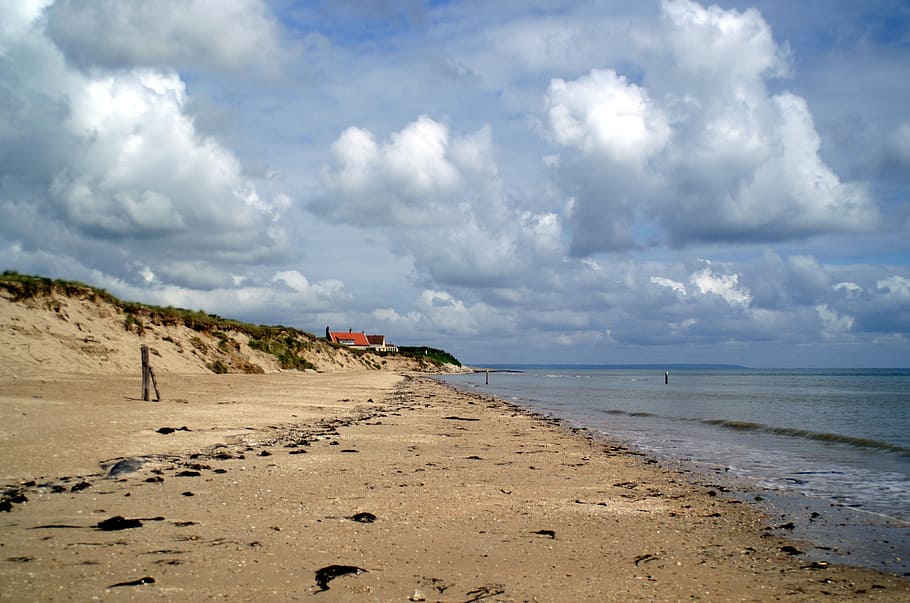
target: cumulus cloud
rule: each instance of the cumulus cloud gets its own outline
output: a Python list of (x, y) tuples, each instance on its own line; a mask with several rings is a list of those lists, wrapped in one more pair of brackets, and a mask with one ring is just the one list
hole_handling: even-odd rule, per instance
[(224, 264), (241, 265), (259, 262), (285, 248), (287, 236), (280, 219), (291, 203), (288, 196), (278, 192), (270, 200), (261, 195), (234, 153), (212, 137), (200, 135), (187, 111), (186, 85), (176, 72), (166, 69), (134, 68), (115, 71), (93, 70), (87, 73), (70, 68), (59, 48), (45, 36), (39, 11), (30, 11), (3, 40), (5, 56), (0, 58), (0, 79), (18, 84), (0, 102), (0, 193), (2, 197), (0, 233), (8, 240), (34, 244), (38, 233), (45, 233), (43, 247), (57, 254), (95, 254), (94, 262), (120, 274), (131, 273), (137, 281), (144, 280), (142, 266), (163, 278), (181, 270), (189, 254), (207, 277), (220, 272), (217, 282), (228, 282), (231, 270)]
[(668, 142), (670, 130), (663, 112), (651, 102), (646, 91), (612, 71), (593, 70), (590, 74), (569, 83), (559, 78), (551, 81), (546, 97), (550, 129), (555, 140), (561, 145), (575, 147), (587, 154), (604, 154), (608, 160), (635, 165), (639, 164), (662, 149)]
[(460, 202), (479, 194), (489, 184), (470, 177), (492, 164), (491, 138), (486, 128), (468, 137), (450, 139), (448, 126), (427, 116), (421, 116), (401, 130), (391, 134), (387, 143), (379, 144), (371, 132), (355, 127), (347, 128), (332, 145), (332, 154), (336, 165), (323, 167), (322, 181), (327, 193), (325, 198), (313, 204), (313, 209), (336, 220), (361, 225), (427, 226), (452, 223), (459, 220), (457, 209)]
[(709, 262), (706, 262), (705, 267), (691, 275), (690, 280), (700, 294), (705, 295), (711, 294), (718, 296), (731, 305), (748, 307), (752, 300), (751, 293), (739, 283), (739, 275), (735, 273), (731, 274), (719, 274), (714, 271)]
[(323, 167), (322, 178), (325, 194), (309, 207), (333, 221), (362, 228), (377, 228), (388, 232), (394, 252), (412, 257), (420, 275), (445, 286), (509, 287), (522, 280), (527, 271), (560, 261), (566, 251), (561, 217), (552, 211), (536, 212), (508, 205), (494, 157), (492, 135), (488, 126), (466, 135), (452, 135), (445, 124), (422, 115), (380, 143), (372, 132), (356, 127), (347, 128), (332, 145), (333, 165)]
[(676, 293), (683, 296), (687, 295), (687, 291), (683, 283), (668, 278), (656, 276), (653, 276), (649, 279), (651, 283), (673, 290)]
[(822, 325), (822, 334), (825, 339), (830, 340), (839, 338), (850, 331), (854, 324), (854, 318), (848, 315), (842, 315), (833, 310), (826, 304), (820, 304), (815, 307)]
[[(654, 61), (640, 64), (644, 76), (640, 85), (611, 70), (596, 70), (573, 81), (553, 79), (545, 95), (550, 139), (569, 150), (561, 154), (555, 170), (565, 195), (572, 198), (573, 251), (579, 255), (669, 243), (678, 246), (704, 242), (784, 241), (837, 232), (869, 232), (878, 224), (877, 208), (861, 184), (844, 182), (820, 159), (820, 140), (805, 100), (792, 93), (769, 94), (766, 82), (787, 72), (786, 49), (775, 44), (769, 27), (758, 12), (706, 8), (688, 0), (664, 1), (663, 18)], [(645, 172), (628, 169), (647, 165)]]
[(513, 325), (511, 319), (483, 302), (469, 304), (446, 291), (427, 289), (421, 291), (418, 298), (413, 301), (412, 307), (408, 312), (400, 313), (393, 308), (378, 308), (372, 312), (372, 318), (381, 322), (385, 327), (394, 329), (404, 336), (425, 336), (430, 332), (452, 337), (469, 337), (479, 335), (483, 333), (508, 332)]
[(69, 60), (82, 68), (129, 69), (139, 66), (159, 68), (172, 67), (212, 67), (227, 71), (234, 71), (254, 66), (268, 68), (278, 57), (279, 27), (261, 0), (158, 0), (151, 2), (136, 0), (96, 0), (89, 2), (74, 0), (56, 0), (47, 11), (47, 33)]

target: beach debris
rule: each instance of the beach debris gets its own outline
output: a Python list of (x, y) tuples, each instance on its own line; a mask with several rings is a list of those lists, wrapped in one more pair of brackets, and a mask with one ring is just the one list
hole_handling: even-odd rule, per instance
[(293, 449), (289, 451), (289, 455), (305, 454), (308, 452), (304, 449)]
[(267, 450), (261, 450), (258, 454), (258, 456), (262, 457), (266, 457), (271, 456), (271, 453)]
[(102, 521), (96, 524), (97, 529), (104, 531), (116, 531), (126, 529), (137, 528), (143, 525), (139, 519), (128, 519), (118, 515)]
[(451, 415), (443, 417), (444, 420), (467, 421), (467, 422), (476, 421), (480, 421), (480, 418), (467, 417), (463, 417)]
[(178, 428), (170, 427), (162, 427), (157, 430), (156, 429), (157, 433), (165, 435), (173, 433), (177, 431), (185, 431), (187, 432), (191, 431), (187, 426), (183, 426)]
[(634, 560), (634, 563), (637, 567), (641, 563), (651, 561), (658, 559), (658, 555), (649, 553), (637, 556)]
[(780, 551), (789, 555), (795, 556), (804, 554), (804, 552), (795, 547), (791, 545), (785, 545), (780, 547)]
[(639, 484), (634, 482), (621, 482), (613, 484), (614, 487), (620, 487), (628, 489), (632, 489), (636, 488)]
[(578, 499), (577, 498), (574, 502), (577, 504), (595, 505), (600, 506), (608, 506), (607, 503), (602, 501), (598, 502), (593, 502), (585, 501)]
[(176, 476), (181, 477), (196, 477), (201, 476), (201, 472), (194, 470), (184, 470), (177, 473)]
[(34, 557), (22, 556), (16, 556), (12, 557), (8, 557), (6, 560), (13, 563), (25, 563), (34, 560)]
[(415, 589), (414, 593), (410, 596), (408, 600), (414, 602), (418, 602), (427, 601), (426, 597), (419, 589)]
[(6, 512), (10, 512), (13, 504), (19, 504), (29, 501), (23, 490), (18, 488), (13, 488), (5, 490), (0, 497), (0, 511)]
[(147, 461), (143, 459), (130, 457), (121, 459), (112, 465), (110, 467), (106, 476), (108, 478), (116, 477), (117, 476), (134, 472), (140, 469)]
[(482, 457), (481, 457), (477, 455), (471, 455), (467, 457), (466, 456), (466, 460), (482, 460)]
[(549, 537), (550, 539), (555, 539), (556, 535), (555, 531), (550, 529), (540, 529), (531, 533)]
[(469, 591), (466, 594), (471, 597), (464, 602), (466, 603), (473, 603), (488, 598), (504, 594), (506, 589), (501, 585), (488, 585), (490, 586), (485, 586)]
[(803, 569), (810, 569), (814, 570), (827, 569), (829, 568), (829, 563), (824, 561), (814, 561), (809, 564), (801, 567)]
[(367, 512), (361, 512), (354, 515), (349, 518), (353, 521), (361, 523), (373, 523), (377, 518), (374, 514)]
[(109, 586), (108, 588), (113, 588), (131, 586), (138, 586), (147, 584), (151, 584), (155, 583), (155, 578), (148, 576), (134, 580), (126, 581), (114, 584)]
[(790, 530), (794, 530), (796, 525), (792, 522), (788, 522), (788, 523), (778, 526), (778, 529)]
[(318, 569), (315, 573), (315, 581), (320, 590), (319, 592), (329, 590), (328, 583), (332, 580), (338, 577), (350, 574), (358, 575), (361, 573), (368, 573), (365, 569), (349, 565), (340, 565), (334, 564)]
[(75, 484), (70, 488), (70, 492), (75, 492), (83, 490), (89, 488), (92, 484), (86, 481), (82, 481)]
[(181, 495), (185, 497), (191, 497), (195, 496), (193, 492), (189, 491), (186, 491), (181, 493)]

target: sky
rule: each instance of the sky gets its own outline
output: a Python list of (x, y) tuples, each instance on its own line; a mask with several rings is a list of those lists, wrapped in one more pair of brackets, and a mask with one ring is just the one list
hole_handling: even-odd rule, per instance
[(0, 6), (0, 269), (87, 282), (127, 300), (193, 309), (262, 324), (284, 324), (322, 335), (326, 326), (385, 334), (391, 343), (441, 347), (468, 363), (729, 363), (757, 367), (908, 367), (910, 355), (910, 8), (904, 0), (728, 0), (709, 5), (688, 0), (530, 1), (228, 0), (8, 0)]

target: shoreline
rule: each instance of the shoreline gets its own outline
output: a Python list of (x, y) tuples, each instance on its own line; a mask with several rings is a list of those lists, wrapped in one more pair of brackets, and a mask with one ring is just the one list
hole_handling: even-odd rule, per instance
[[(650, 446), (652, 434), (643, 420), (637, 427), (609, 420), (592, 413), (592, 405), (574, 405), (566, 396), (569, 391), (556, 388), (556, 395), (534, 394), (532, 390), (523, 390), (520, 381), (508, 380), (505, 387), (484, 387), (482, 375), (480, 382), (443, 378), (447, 384), (462, 390), (490, 394), (503, 393), (521, 405), (564, 420), (572, 426), (588, 429), (609, 439), (615, 439), (658, 460), (663, 466), (685, 470), (696, 483), (721, 485), (730, 490), (731, 495), (765, 513), (779, 518), (777, 524), (785, 527), (776, 534), (812, 543), (805, 555), (812, 560), (861, 566), (910, 577), (910, 550), (907, 539), (910, 534), (910, 523), (906, 515), (906, 499), (897, 499), (890, 489), (891, 499), (868, 500), (877, 483), (855, 481), (855, 489), (825, 490), (814, 483), (800, 481), (803, 473), (815, 477), (815, 467), (795, 468), (786, 480), (798, 484), (811, 484), (803, 492), (798, 487), (787, 488), (782, 479), (775, 479), (776, 474), (757, 471), (740, 471), (735, 455), (728, 458), (701, 454), (698, 444), (687, 446), (674, 444)], [(837, 467), (821, 466), (817, 473), (841, 474)], [(679, 441), (684, 442), (687, 437), (696, 441), (691, 434), (680, 430)], [(667, 431), (656, 434), (658, 442), (667, 437)], [(878, 471), (887, 472), (887, 468), (879, 466)], [(873, 440), (861, 440), (863, 445)]]
[[(811, 562), (801, 552), (801, 544), (765, 533), (770, 521), (753, 509), (625, 447), (599, 439), (530, 410), (484, 394), (464, 392), (427, 376), (398, 376), (374, 371), (331, 374), (285, 374), (258, 376), (168, 376), (171, 401), (140, 403), (128, 399), (135, 379), (101, 377), (88, 383), (71, 377), (0, 384), (0, 410), (7, 426), (0, 447), (6, 467), (19, 467), (1, 480), (4, 488), (19, 487), (27, 500), (0, 514), (0, 585), (7, 600), (63, 600), (135, 596), (145, 599), (228, 597), (244, 599), (319, 597), (324, 600), (435, 600), (442, 601), (659, 600), (907, 600), (910, 580), (872, 570)], [(41, 409), (71, 428), (53, 431), (54, 449), (69, 455), (56, 463), (43, 434), (27, 432), (46, 418)], [(140, 520), (141, 527), (106, 532), (96, 526), (114, 516)], [(124, 459), (144, 460), (135, 469), (105, 478)], [(88, 430), (78, 425), (88, 417), (95, 422)]]

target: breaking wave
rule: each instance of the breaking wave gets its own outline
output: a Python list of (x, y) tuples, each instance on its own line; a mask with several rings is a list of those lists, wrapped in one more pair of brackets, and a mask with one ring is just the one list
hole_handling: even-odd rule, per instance
[(875, 439), (861, 438), (834, 433), (818, 432), (810, 430), (768, 425), (761, 423), (721, 419), (706, 419), (665, 416), (644, 412), (610, 409), (603, 411), (605, 414), (655, 418), (666, 420), (704, 424), (731, 430), (775, 435), (810, 440), (825, 443), (846, 445), (857, 448), (886, 451), (910, 457), (910, 448)]

